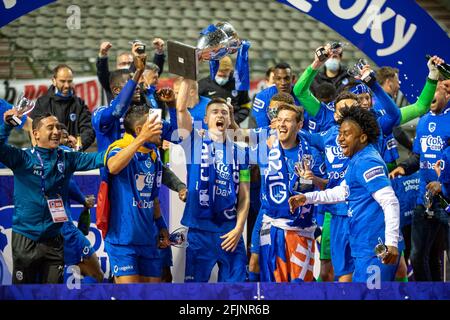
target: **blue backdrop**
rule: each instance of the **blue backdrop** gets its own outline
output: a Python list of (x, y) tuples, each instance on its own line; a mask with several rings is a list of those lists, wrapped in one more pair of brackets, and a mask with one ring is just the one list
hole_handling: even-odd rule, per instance
[[(449, 38), (445, 31), (434, 21), (432, 17), (413, 0), (277, 0), (309, 15), (325, 24), (337, 32), (361, 50), (379, 66), (389, 66), (398, 68), (400, 72), (401, 89), (410, 103), (415, 102), (425, 82), (428, 73), (425, 58), (426, 54), (437, 55), (450, 61), (449, 51), (450, 47)], [(336, 39), (323, 39), (324, 43)]]

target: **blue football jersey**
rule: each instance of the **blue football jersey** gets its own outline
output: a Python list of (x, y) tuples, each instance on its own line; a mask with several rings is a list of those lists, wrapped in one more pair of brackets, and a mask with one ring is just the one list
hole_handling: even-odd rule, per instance
[[(229, 170), (223, 160), (228, 159), (226, 144), (213, 142), (214, 146), (210, 148), (206, 145), (203, 137), (208, 135), (207, 131), (202, 133), (195, 129), (193, 129), (189, 138), (184, 140), (181, 144), (185, 152), (187, 167), (187, 184), (188, 194), (186, 204), (181, 222), (185, 226), (211, 232), (227, 232), (234, 228), (236, 224), (236, 207), (220, 212), (214, 212), (213, 208), (214, 202), (224, 198), (230, 198), (229, 201), (236, 202), (238, 194), (236, 190), (224, 190), (217, 183), (218, 179), (214, 179), (211, 175), (209, 164), (214, 164), (215, 171), (214, 174), (217, 177), (225, 177), (232, 181), (237, 189), (239, 185), (239, 172), (242, 170), (248, 170), (248, 161), (245, 161), (245, 150), (235, 145), (232, 162), (238, 167), (236, 172), (230, 173)], [(202, 189), (202, 182), (208, 181), (213, 183), (212, 188), (214, 195), (207, 193), (208, 190)], [(204, 212), (202, 205), (209, 206), (210, 216), (206, 218), (199, 215), (200, 212)]]
[(413, 152), (420, 154), (420, 179), (419, 196), (417, 199), (417, 204), (423, 204), (423, 198), (426, 189), (426, 185), (430, 182), (439, 180), (434, 169), (437, 161), (442, 158), (442, 151), (445, 148), (450, 137), (450, 109), (446, 109), (443, 113), (437, 115), (431, 112), (425, 115), (420, 119), (416, 129), (416, 137), (413, 146)]
[[(110, 215), (109, 228), (105, 240), (112, 244), (129, 245), (143, 245), (156, 247), (157, 241), (157, 234), (155, 234), (154, 221), (154, 200), (158, 197), (162, 176), (162, 167), (159, 156), (154, 161), (149, 153), (146, 154), (138, 152), (124, 169), (116, 175), (110, 175), (109, 182)], [(118, 148), (113, 148), (108, 155), (108, 159), (117, 154), (122, 149)], [(158, 154), (158, 150), (154, 151)]]
[(374, 249), (380, 237), (384, 243), (384, 235), (385, 227), (383, 210), (373, 197), (372, 194), (381, 189), (391, 185), (388, 176), (388, 172), (385, 163), (373, 145), (368, 145), (357, 153), (350, 159), (345, 177), (345, 182), (348, 188), (348, 215), (350, 218), (350, 229), (349, 231), (352, 255), (356, 257), (370, 256), (374, 256)]

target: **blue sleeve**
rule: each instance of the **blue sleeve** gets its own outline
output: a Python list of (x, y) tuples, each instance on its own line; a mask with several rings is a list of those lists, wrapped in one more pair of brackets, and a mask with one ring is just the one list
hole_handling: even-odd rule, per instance
[(358, 163), (355, 172), (355, 178), (360, 184), (364, 186), (370, 194), (371, 194), (387, 186), (391, 186), (384, 163), (373, 159), (366, 159), (360, 163)]
[(310, 145), (320, 151), (324, 153), (325, 149), (324, 137), (328, 131), (324, 131), (326, 132), (318, 133), (312, 133), (310, 136)]
[(84, 205), (85, 203), (85, 197), (83, 193), (81, 191), (78, 185), (75, 181), (73, 177), (70, 179), (69, 186), (69, 198), (79, 203)]
[(177, 134), (176, 134), (178, 129), (177, 118), (176, 108), (173, 108), (169, 107), (168, 110), (169, 110), (170, 122), (164, 121), (163, 122), (162, 135), (162, 139), (165, 140), (169, 141), (173, 143), (180, 143), (180, 140)]
[(395, 103), (389, 96), (381, 87), (376, 81), (371, 88), (375, 95), (378, 102), (382, 107), (385, 110), (386, 114), (379, 118), (379, 122), (382, 129), (384, 135), (390, 135), (392, 132), (394, 127), (399, 126), (401, 118), (401, 114), (400, 110)]
[(13, 170), (21, 166), (24, 166), (27, 160), (27, 156), (26, 152), (20, 149), (10, 145), (7, 142), (10, 133), (14, 127), (11, 126), (2, 122), (0, 125), (0, 161), (9, 168)]
[(69, 162), (70, 167), (72, 172), (79, 171), (84, 171), (96, 169), (104, 166), (104, 161), (105, 151), (96, 153), (74, 152), (69, 152), (65, 153)]
[(137, 83), (132, 80), (128, 80), (128, 81), (122, 89), (119, 94), (111, 103), (109, 107), (101, 107), (96, 110), (92, 118), (93, 126), (101, 132), (107, 132), (111, 127), (116, 119), (123, 117), (127, 110), (132, 100), (133, 95), (136, 88)]
[(254, 97), (254, 101), (252, 107), (252, 114), (255, 119), (258, 128), (259, 128), (271, 125), (270, 124), (267, 114), (267, 110), (268, 106), (264, 100), (259, 93)]

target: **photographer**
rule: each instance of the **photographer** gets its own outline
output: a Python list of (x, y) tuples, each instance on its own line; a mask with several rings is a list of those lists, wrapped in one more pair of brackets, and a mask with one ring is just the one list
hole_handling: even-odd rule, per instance
[(343, 49), (341, 42), (334, 42), (330, 45), (334, 48), (330, 57), (325, 64), (323, 71), (319, 72), (311, 85), (311, 90), (313, 94), (317, 96), (317, 91), (319, 87), (322, 83), (331, 83), (336, 89), (339, 92), (342, 87), (349, 83), (351, 76), (347, 72), (347, 67), (342, 64)]

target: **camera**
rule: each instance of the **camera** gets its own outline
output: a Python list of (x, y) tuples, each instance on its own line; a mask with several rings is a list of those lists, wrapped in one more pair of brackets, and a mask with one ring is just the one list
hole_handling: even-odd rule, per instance
[(146, 44), (139, 40), (132, 40), (134, 41), (130, 42), (131, 45), (138, 44), (139, 44), (139, 45), (136, 50), (136, 53), (140, 54), (144, 54), (145, 52)]

